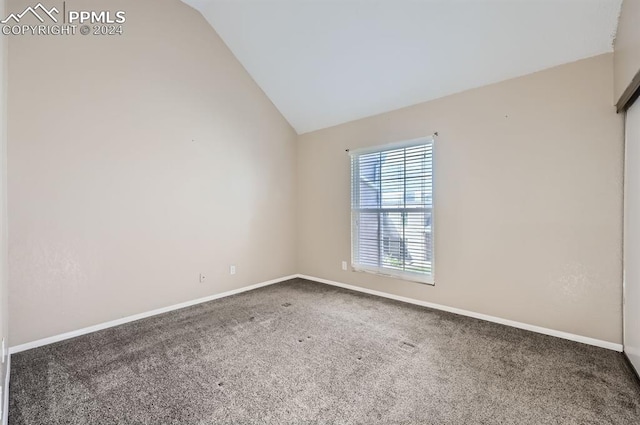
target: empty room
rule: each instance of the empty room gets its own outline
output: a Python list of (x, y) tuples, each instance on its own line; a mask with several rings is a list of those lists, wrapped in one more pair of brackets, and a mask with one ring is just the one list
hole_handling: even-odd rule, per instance
[(640, 0), (0, 0), (0, 416), (3, 425), (110, 424), (479, 424), (640, 425), (640, 100)]

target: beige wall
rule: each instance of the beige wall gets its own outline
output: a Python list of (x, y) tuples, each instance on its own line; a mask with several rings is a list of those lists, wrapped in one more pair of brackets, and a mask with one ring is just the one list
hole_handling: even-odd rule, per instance
[[(295, 133), (200, 14), (178, 0), (159, 0), (67, 2), (67, 8), (126, 10), (125, 36), (11, 37), (9, 44), (9, 239), (11, 344), (16, 345), (126, 316), (295, 273), (294, 229), (295, 165)], [(12, 11), (19, 11), (32, 2), (13, 0), (9, 4)], [(230, 264), (237, 265), (237, 275), (229, 276)], [(200, 272), (207, 276), (205, 284), (197, 281)]]
[[(8, 334), (8, 256), (7, 248), (8, 240), (7, 192), (7, 144), (6, 131), (7, 127), (6, 122), (7, 115), (6, 110), (6, 97), (7, 67), (6, 54), (7, 56), (7, 40), (3, 38), (0, 41), (0, 339), (4, 338), (6, 343), (6, 349), (9, 345)], [(4, 385), (7, 371), (6, 367), (7, 365), (6, 360), (0, 367), (0, 384), (3, 388), (3, 398), (5, 389)], [(0, 0), (0, 15), (4, 16), (5, 4), (5, 0)], [(5, 414), (4, 398), (0, 400), (0, 410)]]
[(630, 83), (635, 75), (640, 71), (640, 24), (640, 0), (623, 0), (622, 6), (615, 43), (614, 64), (615, 62), (615, 89), (614, 94), (616, 103)]
[[(293, 131), (203, 18), (178, 0), (92, 1), (92, 9), (127, 10), (124, 37), (11, 37), (9, 48), (9, 241), (11, 342), (12, 346), (121, 317), (298, 272), (617, 343), (621, 342), (622, 118), (612, 111), (613, 55), (605, 55), (302, 136), (297, 145)], [(435, 287), (340, 270), (340, 261), (350, 259), (349, 159), (343, 150), (414, 138), (437, 131), (436, 231), (437, 283)], [(29, 1), (11, 0), (10, 11), (22, 10)], [(67, 1), (67, 7), (86, 8), (86, 2)], [(228, 276), (228, 265), (237, 264), (238, 275)], [(197, 281), (201, 272), (208, 276), (205, 284)]]
[[(616, 343), (621, 343), (621, 284), (623, 124), (612, 105), (613, 54), (607, 54), (500, 83), (301, 136), (298, 148), (298, 269), (300, 273), (454, 307)], [(344, 149), (378, 145), (420, 137), (438, 131), (435, 158), (435, 189), (436, 287), (354, 272), (341, 270), (341, 261), (350, 259), (350, 212), (349, 159)]]

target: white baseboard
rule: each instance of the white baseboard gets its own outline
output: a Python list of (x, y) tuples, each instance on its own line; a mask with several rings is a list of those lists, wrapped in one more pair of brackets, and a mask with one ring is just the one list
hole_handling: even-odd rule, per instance
[(374, 290), (321, 278), (299, 274), (297, 277), (347, 289), (417, 305), (444, 311), (513, 327), (538, 333), (599, 347), (612, 350), (619, 352), (623, 352), (623, 345), (565, 332), (541, 327), (488, 315), (414, 299)]
[(13, 354), (58, 342), (79, 336), (120, 325), (157, 315), (203, 303), (237, 294), (292, 279), (297, 278), (299, 275), (290, 275), (229, 291), (185, 302), (126, 317), (61, 334), (41, 339), (15, 346), (9, 348), (9, 353)]
[(112, 327), (183, 308), (237, 294), (295, 278), (301, 278), (368, 294), (382, 297), (466, 316), (560, 338), (621, 352), (623, 351), (623, 345), (619, 344), (528, 324), (456, 308), (410, 298), (325, 279), (301, 274), (296, 274), (221, 293), (130, 316), (38, 340), (11, 347), (8, 353), (13, 354), (72, 338)]
[(8, 425), (9, 396), (10, 379), (11, 356), (9, 352), (6, 358), (7, 364), (5, 381), (4, 386), (3, 400), (0, 401), (2, 404), (2, 425)]

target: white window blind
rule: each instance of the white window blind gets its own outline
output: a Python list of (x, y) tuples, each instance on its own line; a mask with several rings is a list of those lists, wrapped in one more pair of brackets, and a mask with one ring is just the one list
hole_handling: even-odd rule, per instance
[(433, 220), (433, 138), (427, 138), (396, 145), (370, 150), (351, 151), (352, 233), (352, 267), (356, 270), (367, 271), (425, 283), (434, 283)]

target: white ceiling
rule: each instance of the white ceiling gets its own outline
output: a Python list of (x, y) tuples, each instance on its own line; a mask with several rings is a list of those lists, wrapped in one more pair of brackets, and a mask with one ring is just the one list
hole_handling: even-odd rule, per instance
[(293, 127), (300, 134), (411, 105), (465, 90), (611, 51), (622, 0), (182, 0), (201, 11), (243, 65)]

